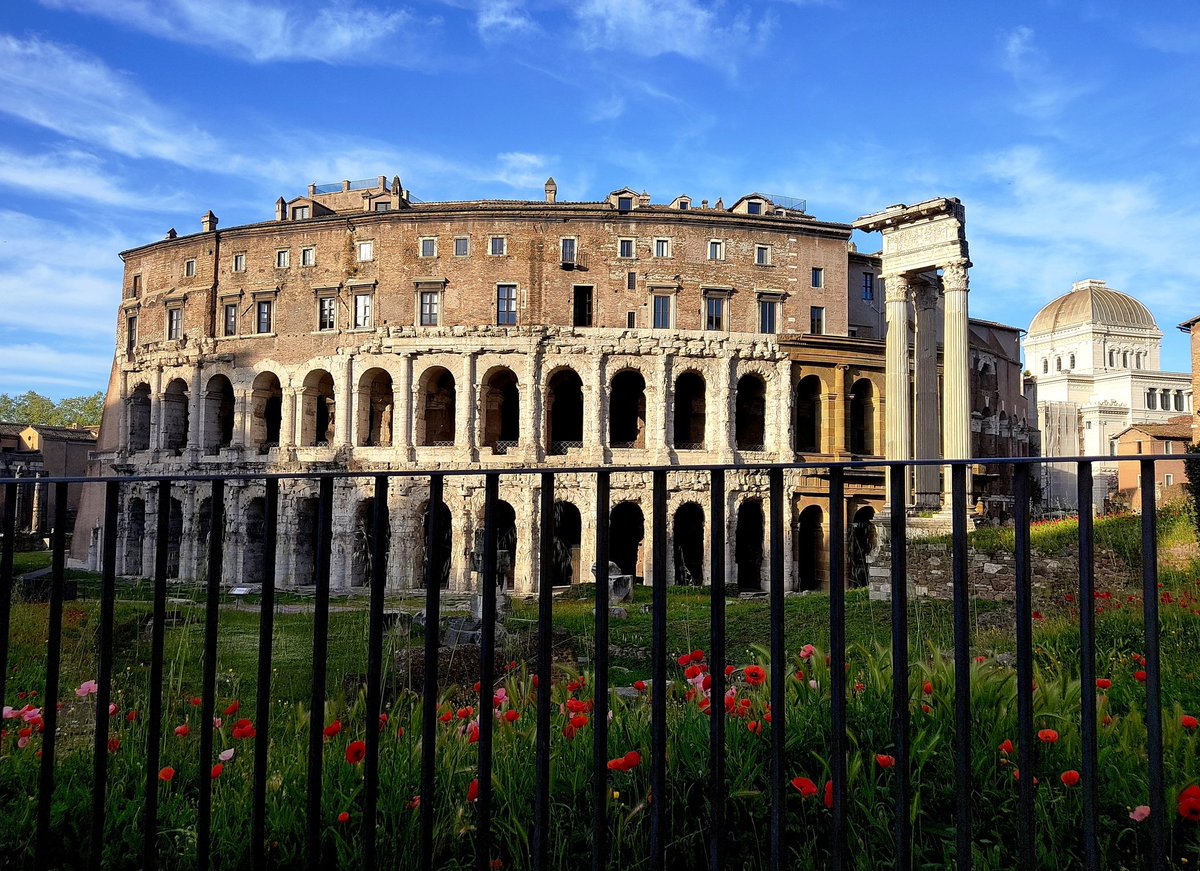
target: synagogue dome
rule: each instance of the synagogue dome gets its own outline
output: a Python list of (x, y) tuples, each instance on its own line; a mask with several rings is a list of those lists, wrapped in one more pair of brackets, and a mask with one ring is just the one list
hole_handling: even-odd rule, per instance
[(1032, 321), (1028, 332), (1031, 337), (1062, 331), (1074, 327), (1087, 324), (1103, 327), (1126, 327), (1157, 330), (1157, 325), (1151, 313), (1142, 303), (1130, 296), (1110, 288), (1102, 281), (1089, 279), (1074, 284), (1070, 292), (1054, 300), (1041, 309)]

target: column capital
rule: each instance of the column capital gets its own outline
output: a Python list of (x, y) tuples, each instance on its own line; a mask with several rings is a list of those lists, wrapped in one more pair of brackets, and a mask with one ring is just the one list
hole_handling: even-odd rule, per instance
[(950, 291), (969, 291), (968, 270), (971, 264), (966, 258), (953, 261), (942, 266), (942, 273), (943, 293)]
[(883, 275), (885, 287), (885, 302), (908, 302), (910, 284), (907, 276), (901, 273), (893, 273)]
[(927, 312), (935, 310), (938, 302), (938, 294), (935, 286), (923, 281), (916, 281), (909, 284), (912, 300), (916, 309)]

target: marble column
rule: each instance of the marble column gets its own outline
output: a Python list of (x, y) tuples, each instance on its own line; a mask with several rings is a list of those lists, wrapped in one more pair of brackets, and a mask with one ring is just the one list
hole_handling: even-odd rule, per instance
[(847, 424), (847, 408), (851, 394), (848, 372), (849, 368), (848, 364), (838, 364), (834, 371), (834, 381), (838, 394), (832, 398), (831, 403), (833, 434), (833, 439), (830, 443), (830, 452), (834, 454), (836, 459), (844, 459), (849, 457), (849, 430)]
[(401, 356), (401, 370), (398, 379), (393, 388), (393, 450), (398, 451), (406, 462), (413, 462), (415, 408), (413, 401), (413, 367), (414, 357), (410, 352)]
[(478, 434), (476, 430), (478, 416), (476, 409), (479, 398), (479, 391), (475, 382), (477, 361), (475, 353), (464, 353), (461, 358), (462, 365), (459, 381), (456, 387), (457, 392), (456, 399), (456, 452), (462, 462), (478, 462), (477, 452)]
[[(970, 432), (969, 352), (968, 347), (969, 326), (968, 317), (968, 260), (959, 260), (943, 266), (944, 324), (943, 380), (943, 455), (949, 459), (964, 459), (971, 457)], [(944, 504), (948, 508), (950, 504), (950, 475), (946, 474)], [(971, 493), (970, 475), (968, 471), (967, 488), (968, 501)]]
[(281, 403), (280, 448), (290, 448), (296, 446), (298, 429), (296, 424), (298, 410), (301, 404), (301, 392), (295, 388), (285, 386), (281, 391)]
[(162, 420), (162, 368), (155, 368), (151, 378), (150, 409), (150, 424), (149, 447), (150, 451), (158, 451), (163, 447), (162, 442), (163, 433)]
[(337, 418), (335, 422), (334, 446), (350, 445), (354, 444), (355, 403), (353, 397), (355, 392), (352, 382), (351, 356), (346, 356), (337, 362), (335, 377), (335, 406)]
[(706, 385), (706, 414), (710, 408), (715, 412), (715, 424), (712, 435), (706, 432), (709, 449), (716, 453), (718, 463), (732, 463), (736, 438), (737, 364), (737, 354), (732, 354), (723, 358), (718, 356), (714, 370), (718, 374), (714, 384)]
[(187, 449), (198, 452), (203, 446), (202, 411), (204, 403), (204, 392), (202, 382), (202, 367), (198, 364), (193, 367), (190, 392), (188, 399), (190, 405), (187, 438)]
[[(940, 409), (938, 390), (936, 317), (937, 313), (937, 289), (923, 281), (912, 285), (916, 322), (915, 348), (913, 353), (915, 392), (913, 418), (922, 425), (914, 427), (915, 445), (914, 456), (918, 459), (933, 459), (941, 456)], [(941, 497), (938, 466), (919, 466), (914, 469), (917, 508), (937, 510), (941, 505)]]
[[(907, 398), (909, 391), (908, 323), (909, 280), (903, 275), (892, 274), (885, 276), (887, 329), (885, 348), (885, 361), (887, 396), (885, 431), (886, 437), (886, 459), (891, 460), (911, 460), (911, 440)], [(897, 509), (905, 509), (910, 502), (911, 487), (905, 474), (905, 506), (888, 506)]]

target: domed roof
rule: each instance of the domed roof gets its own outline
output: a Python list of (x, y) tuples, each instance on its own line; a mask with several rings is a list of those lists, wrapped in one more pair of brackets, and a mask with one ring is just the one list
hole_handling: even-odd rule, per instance
[(1058, 331), (1093, 322), (1098, 326), (1144, 328), (1157, 330), (1157, 325), (1150, 311), (1136, 299), (1108, 287), (1103, 281), (1086, 280), (1074, 283), (1071, 292), (1049, 303), (1034, 317), (1028, 332), (1030, 336)]

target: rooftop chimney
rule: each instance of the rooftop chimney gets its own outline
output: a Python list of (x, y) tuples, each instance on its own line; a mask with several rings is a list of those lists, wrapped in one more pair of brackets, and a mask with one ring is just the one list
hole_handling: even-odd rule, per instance
[(548, 203), (555, 203), (556, 201), (557, 186), (553, 178), (551, 177), (547, 179), (544, 187), (545, 193), (545, 201)]
[(205, 233), (214, 232), (218, 223), (218, 219), (210, 209), (201, 217), (202, 231)]
[(167, 232), (166, 239), (171, 240), (177, 238), (177, 233), (175, 228), (170, 228)]
[(393, 177), (391, 188), (391, 193), (394, 195), (398, 195), (402, 192), (402, 187), (400, 179), (398, 175)]
[(276, 202), (276, 221), (282, 221), (286, 219), (286, 202), (281, 195)]
[(639, 197), (639, 207), (649, 207), (651, 203), (651, 198), (649, 194), (644, 190)]

